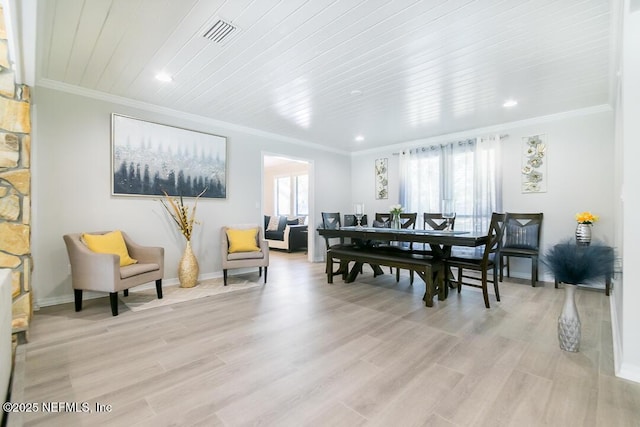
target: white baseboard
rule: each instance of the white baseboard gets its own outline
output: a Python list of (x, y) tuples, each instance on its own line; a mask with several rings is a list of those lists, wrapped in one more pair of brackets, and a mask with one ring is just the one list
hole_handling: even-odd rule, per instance
[(612, 331), (613, 351), (614, 359), (614, 371), (617, 377), (620, 371), (621, 363), (622, 347), (621, 343), (620, 330), (618, 322), (617, 310), (615, 302), (615, 291), (616, 287), (612, 286), (610, 293), (609, 299), (610, 305), (611, 325)]
[(640, 383), (640, 366), (622, 362), (622, 343), (618, 321), (617, 309), (615, 302), (615, 279), (610, 294), (610, 305), (611, 319), (612, 335), (614, 359), (614, 367), (616, 376), (627, 380)]
[(639, 366), (622, 363), (620, 370), (616, 372), (616, 376), (627, 380), (635, 382), (640, 383), (640, 368)]
[[(37, 299), (34, 303), (34, 310), (37, 310), (42, 307), (64, 304), (74, 302), (73, 290), (71, 293), (59, 296), (47, 298)], [(85, 300), (105, 297), (106, 293), (87, 291), (83, 292), (83, 300)], [(216, 272), (199, 275), (199, 280), (205, 280), (219, 278), (223, 276), (222, 271)], [(168, 279), (163, 279), (163, 287), (177, 285), (179, 282), (178, 278), (172, 278)], [(155, 289), (155, 282), (149, 282), (149, 283), (136, 287), (136, 289), (144, 290), (149, 289)], [(228, 272), (230, 276), (241, 274), (250, 271), (249, 269), (239, 269)]]

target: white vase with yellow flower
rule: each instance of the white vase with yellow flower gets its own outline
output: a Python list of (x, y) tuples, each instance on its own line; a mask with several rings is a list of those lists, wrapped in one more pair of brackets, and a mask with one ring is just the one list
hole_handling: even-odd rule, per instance
[(199, 267), (198, 262), (191, 245), (191, 240), (194, 224), (198, 222), (195, 219), (196, 208), (198, 199), (204, 192), (204, 191), (198, 195), (192, 209), (184, 203), (182, 196), (178, 198), (173, 198), (163, 191), (165, 195), (165, 199), (161, 201), (163, 205), (171, 217), (178, 226), (182, 234), (186, 240), (186, 247), (178, 266), (178, 278), (180, 283), (180, 287), (187, 288), (194, 287), (197, 283), (199, 272)]

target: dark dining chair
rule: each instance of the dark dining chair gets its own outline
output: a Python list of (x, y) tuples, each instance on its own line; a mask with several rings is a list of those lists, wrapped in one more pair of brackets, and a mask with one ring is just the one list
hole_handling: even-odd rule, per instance
[[(355, 214), (344, 214), (344, 226), (357, 226), (357, 218)], [(366, 213), (361, 217), (360, 226), (367, 226), (368, 221)], [(349, 239), (349, 243), (357, 245), (363, 244), (363, 241), (359, 239)], [(342, 243), (347, 244), (347, 240)]]
[[(416, 222), (417, 218), (417, 213), (400, 213), (400, 221), (402, 229), (415, 229)], [(375, 219), (374, 226), (385, 227), (390, 227), (391, 213), (375, 213)], [(399, 281), (400, 273), (400, 269), (396, 269), (396, 281)], [(408, 247), (411, 249), (413, 248), (413, 243), (410, 243)], [(393, 272), (393, 270), (390, 266), (390, 272)], [(411, 282), (413, 282), (413, 277), (411, 277)], [(384, 242), (388, 244), (390, 242)]]
[(507, 269), (507, 277), (510, 277), (510, 257), (514, 257), (527, 258), (531, 259), (531, 285), (535, 287), (538, 277), (538, 262), (543, 213), (513, 213), (507, 212), (505, 220), (504, 242), (500, 251), (500, 281), (503, 281), (503, 273), (505, 265)]
[[(431, 230), (440, 231), (446, 230), (447, 226), (447, 218), (443, 218), (442, 213), (423, 213), (423, 229), (427, 230)], [(450, 219), (451, 230), (453, 230), (455, 225), (455, 216)], [(430, 246), (427, 244), (425, 244), (425, 250), (427, 249), (426, 246)], [(430, 249), (427, 251), (431, 252)]]
[[(352, 214), (345, 214), (344, 217), (344, 226), (357, 226), (357, 219), (356, 215)], [(366, 214), (362, 216), (361, 223), (360, 221), (361, 226), (367, 226), (368, 222), (367, 216)]]
[[(400, 221), (402, 229), (415, 229), (416, 224), (417, 220), (417, 213), (400, 213)], [(398, 267), (396, 270), (396, 281), (398, 282), (400, 278), (400, 270)], [(410, 272), (410, 283), (413, 283), (413, 269)], [(413, 249), (413, 241), (408, 246), (410, 251)]]
[[(342, 226), (341, 221), (341, 216), (339, 212), (323, 212), (321, 213), (323, 228), (328, 229), (338, 229)], [(330, 237), (324, 236), (327, 253), (332, 248), (345, 246), (345, 242), (344, 238), (336, 238), (339, 240), (335, 242), (336, 237), (333, 244)], [(339, 266), (336, 271), (331, 272), (332, 275), (342, 275), (345, 277), (348, 270), (348, 264), (341, 260), (336, 260)], [(329, 275), (328, 266), (328, 262), (326, 272)]]
[[(448, 225), (447, 218), (443, 217), (442, 213), (438, 212), (439, 213), (423, 213), (423, 229), (427, 230), (442, 231), (446, 230)], [(423, 244), (423, 249), (424, 253), (428, 254), (433, 256), (434, 252), (429, 244)], [(456, 217), (454, 213), (454, 218), (449, 218), (450, 230), (454, 230)], [(449, 276), (451, 275), (449, 268), (445, 268), (445, 274)]]
[[(445, 230), (447, 227), (447, 218), (443, 217), (442, 213), (423, 213), (423, 226), (425, 230), (429, 229), (434, 230)], [(451, 229), (454, 230), (455, 220), (455, 215), (451, 220)]]
[(401, 227), (404, 229), (415, 229), (415, 227), (417, 219), (417, 213), (400, 213), (400, 217)]
[(373, 225), (375, 227), (385, 228), (389, 228), (390, 227), (391, 219), (391, 214), (389, 213), (375, 213), (375, 217)]
[[(488, 239), (480, 256), (471, 255), (467, 256), (462, 255), (458, 256), (453, 256), (445, 260), (445, 265), (449, 268), (453, 268), (457, 269), (457, 281), (458, 293), (460, 293), (462, 285), (474, 287), (482, 289), (484, 299), (485, 307), (490, 308), (488, 293), (488, 282), (493, 284), (497, 302), (500, 301), (498, 282), (498, 277), (499, 253), (504, 230), (505, 218), (505, 214), (499, 213), (493, 213), (489, 227), (488, 234)], [(465, 274), (465, 270), (472, 270), (480, 273), (480, 277), (476, 275)], [(492, 272), (491, 279), (488, 273), (491, 269)], [(451, 278), (447, 276), (445, 280), (449, 282)]]
[[(375, 213), (374, 220), (371, 227), (380, 228), (391, 228), (391, 213)], [(388, 245), (391, 243), (388, 241), (376, 241), (372, 242), (374, 246), (381, 246)], [(392, 267), (390, 267), (390, 273), (394, 272), (393, 271)]]

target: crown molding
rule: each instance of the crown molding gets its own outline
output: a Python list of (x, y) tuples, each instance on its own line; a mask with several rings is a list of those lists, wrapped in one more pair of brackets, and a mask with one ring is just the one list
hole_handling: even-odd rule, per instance
[(439, 135), (427, 138), (406, 141), (394, 144), (350, 153), (352, 157), (367, 154), (392, 151), (396, 151), (422, 145), (430, 145), (476, 137), (490, 134), (501, 133), (501, 134), (510, 129), (542, 124), (577, 117), (614, 111), (608, 103), (595, 106), (542, 116), (485, 127), (466, 130), (459, 132)]
[(210, 118), (149, 103), (64, 83), (49, 79), (39, 79), (36, 86), (38, 86), (89, 98), (126, 106), (150, 112), (167, 115), (203, 124), (236, 131), (309, 148), (354, 157), (362, 155), (410, 148), (414, 146), (436, 144), (448, 141), (495, 133), (501, 133), (509, 129), (542, 124), (587, 115), (614, 111), (609, 104), (605, 104), (548, 115), (463, 131), (396, 143), (370, 149), (351, 152), (324, 146), (320, 144), (236, 124)]
[(236, 131), (309, 148), (338, 154), (348, 156), (350, 153), (346, 151), (324, 146), (320, 144), (307, 141), (249, 127), (210, 118), (145, 102), (123, 97), (64, 83), (54, 80), (42, 78), (37, 81), (37, 86), (98, 100), (121, 105), (146, 111), (170, 116), (224, 129)]

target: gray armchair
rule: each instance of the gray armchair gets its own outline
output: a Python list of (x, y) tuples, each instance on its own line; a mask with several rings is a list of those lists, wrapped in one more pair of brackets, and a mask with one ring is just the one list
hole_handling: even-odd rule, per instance
[[(69, 257), (71, 267), (72, 285), (74, 290), (75, 310), (80, 312), (82, 308), (82, 294), (83, 290), (109, 293), (112, 316), (118, 316), (118, 306), (117, 293), (122, 290), (127, 297), (129, 288), (155, 281), (158, 299), (162, 299), (162, 280), (164, 272), (164, 247), (146, 247), (138, 245), (122, 232), (125, 243), (130, 256), (139, 262), (121, 267), (119, 255), (93, 252), (81, 241), (81, 233), (63, 235)], [(105, 234), (108, 232), (93, 232), (87, 234)]]
[[(257, 224), (239, 224), (235, 225), (223, 226), (221, 229), (221, 239), (220, 244), (224, 282), (224, 286), (227, 286), (227, 275), (228, 269), (232, 269), (254, 267), (258, 267), (260, 277), (262, 274), (262, 269), (264, 266), (264, 282), (266, 285), (267, 279), (267, 271), (269, 263), (269, 247), (267, 242), (264, 238), (264, 232), (262, 227)], [(229, 253), (230, 242), (226, 234), (229, 229), (243, 230), (250, 229), (258, 229), (256, 236), (256, 245), (259, 251), (239, 252)]]

